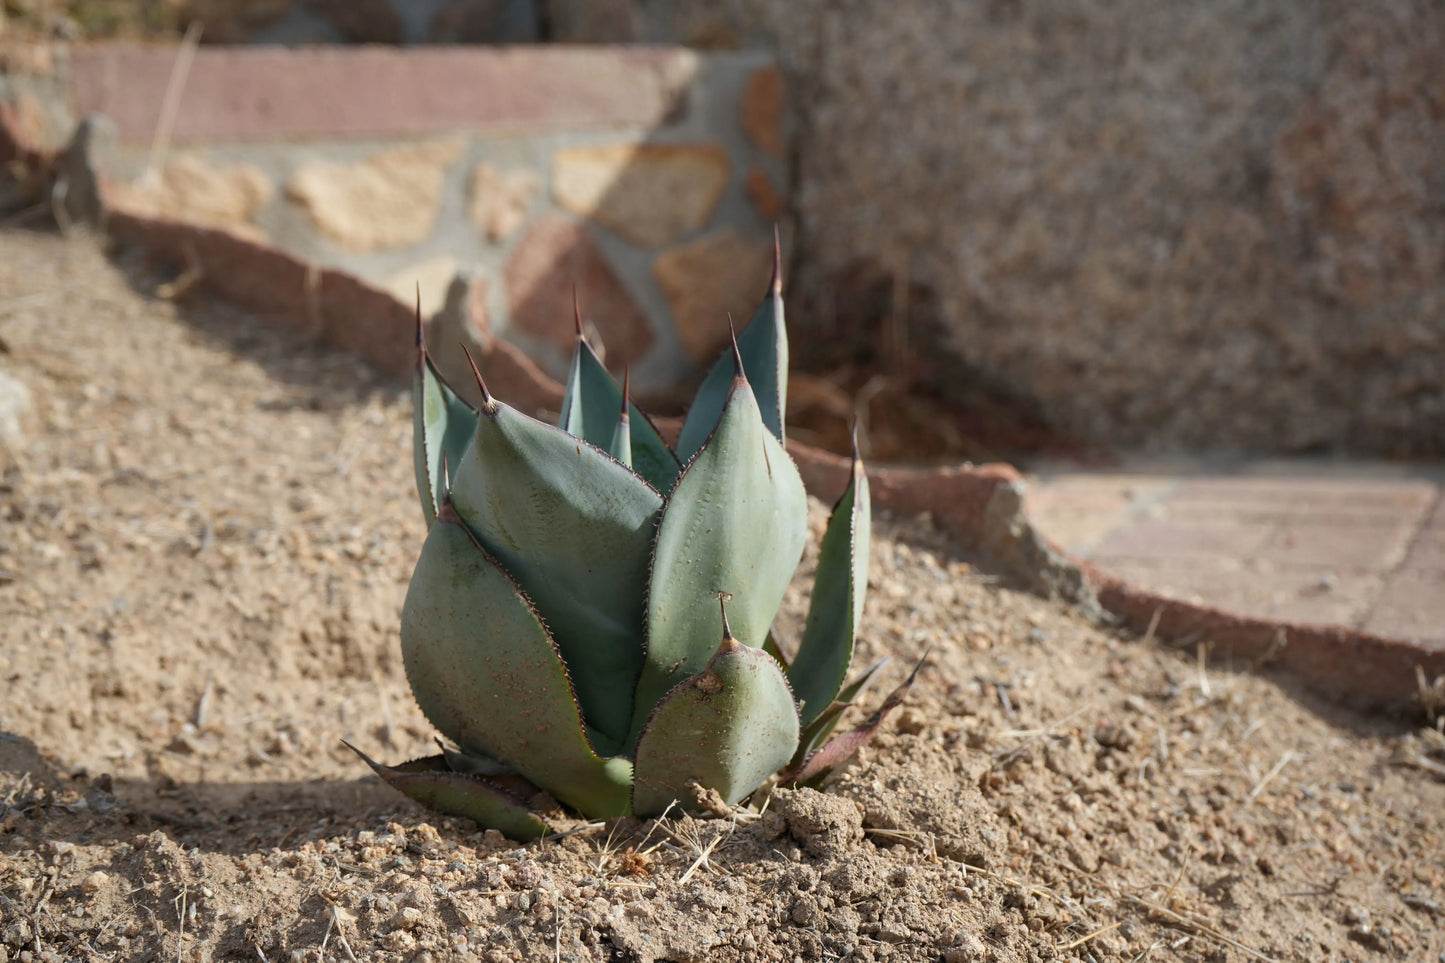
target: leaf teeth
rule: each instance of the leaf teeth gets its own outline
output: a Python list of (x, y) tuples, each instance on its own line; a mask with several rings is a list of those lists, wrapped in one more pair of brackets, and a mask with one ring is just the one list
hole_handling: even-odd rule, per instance
[(490, 416), (495, 416), (500, 408), (499, 404), (488, 391), (478, 366), (466, 345), (462, 342), (461, 346), (473, 373), (482, 398), (481, 411)]

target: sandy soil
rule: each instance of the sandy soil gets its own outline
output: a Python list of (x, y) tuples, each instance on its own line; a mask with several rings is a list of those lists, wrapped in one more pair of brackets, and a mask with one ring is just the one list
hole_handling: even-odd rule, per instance
[[(0, 366), (32, 391), (25, 441), (0, 457), (0, 962), (68, 960), (1038, 960), (1411, 960), (1445, 959), (1445, 740), (1427, 719), (1365, 718), (1301, 696), (1284, 682), (1092, 624), (1064, 606), (1012, 590), (970, 567), (922, 519), (881, 521), (859, 663), (892, 654), (881, 692), (930, 646), (933, 654), (909, 702), (826, 792), (776, 792), (762, 809), (726, 818), (580, 824), (570, 836), (526, 846), (421, 811), (377, 782), (339, 742), (343, 737), (390, 761), (427, 751), (433, 734), (411, 701), (399, 662), (395, 624), (423, 524), (412, 493), (407, 392), (354, 361), (206, 299), (176, 302), (156, 296), (159, 279), (125, 257), (109, 262), (93, 242), (0, 231)], [(781, 628), (796, 632), (801, 595), (793, 596)]]

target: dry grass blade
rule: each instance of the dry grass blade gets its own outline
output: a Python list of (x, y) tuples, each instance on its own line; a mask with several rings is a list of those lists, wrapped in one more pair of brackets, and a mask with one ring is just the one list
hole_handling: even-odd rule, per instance
[(1246, 805), (1253, 803), (1273, 779), (1278, 776), (1287, 764), (1295, 758), (1296, 754), (1292, 751), (1286, 751), (1269, 771), (1256, 783), (1247, 796), (1245, 801)]
[(1126, 894), (1123, 899), (1143, 908), (1184, 932), (1208, 938), (1238, 951), (1254, 959), (1274, 963), (1274, 959), (1222, 933), (1207, 923), (1189, 914), (1181, 913), (1153, 901)]
[(1057, 947), (1060, 952), (1072, 950), (1082, 945), (1095, 939), (1099, 936), (1111, 931), (1122, 925), (1120, 922), (1115, 922), (1099, 928), (1067, 944)]

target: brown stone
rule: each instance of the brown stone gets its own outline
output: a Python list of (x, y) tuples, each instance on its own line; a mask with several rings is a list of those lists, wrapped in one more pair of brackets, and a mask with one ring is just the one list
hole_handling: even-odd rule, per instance
[(561, 214), (549, 214), (534, 221), (514, 252), (505, 269), (506, 300), (513, 326), (570, 354), (575, 339), (572, 303), (574, 285), (582, 305), (585, 316), (596, 325), (612, 365), (638, 360), (650, 346), (654, 337), (644, 316), (582, 225)]
[(598, 147), (565, 148), (554, 154), (553, 194), (560, 205), (603, 224), (632, 242), (645, 247), (663, 247), (707, 225), (730, 175), (730, 163), (725, 150), (714, 144), (617, 144)]
[(108, 196), (112, 204), (138, 214), (171, 218), (209, 226), (223, 227), (257, 239), (264, 235), (253, 223), (254, 215), (272, 199), (275, 189), (269, 178), (256, 167), (246, 164), (219, 166), (199, 155), (187, 153), (172, 157), (159, 172), (139, 178), (134, 183), (113, 185)]
[(113, 237), (138, 243), (176, 268), (197, 270), (203, 283), (221, 296), (276, 321), (304, 327), (336, 347), (354, 353), (386, 373), (409, 376), (414, 366), (414, 308), (381, 290), (337, 270), (321, 268), (291, 254), (227, 231), (115, 210), (108, 219), (108, 229)]
[(747, 195), (762, 218), (769, 223), (777, 223), (784, 211), (784, 200), (775, 187), (770, 176), (761, 168), (755, 166), (748, 171), (745, 183)]
[(670, 305), (678, 334), (687, 355), (698, 363), (709, 362), (727, 341), (727, 319), (730, 314), (738, 326), (745, 324), (766, 290), (771, 273), (772, 247), (767, 241), (746, 239), (732, 229), (725, 229), (660, 254), (654, 266), (655, 276)]
[(315, 162), (296, 171), (287, 187), (287, 195), (305, 208), (320, 231), (342, 247), (359, 252), (396, 248), (420, 242), (432, 233), (438, 214), (445, 169), (460, 155), (463, 145), (458, 138), (384, 150), (350, 166)]
[(754, 71), (747, 81), (740, 107), (740, 121), (743, 129), (754, 144), (774, 157), (781, 158), (784, 152), (782, 129), (784, 101), (784, 80), (781, 70), (776, 66), (767, 66)]
[(489, 164), (480, 164), (474, 169), (470, 184), (469, 217), (494, 242), (507, 238), (525, 221), (541, 182), (540, 176), (534, 171), (523, 169), (500, 171)]

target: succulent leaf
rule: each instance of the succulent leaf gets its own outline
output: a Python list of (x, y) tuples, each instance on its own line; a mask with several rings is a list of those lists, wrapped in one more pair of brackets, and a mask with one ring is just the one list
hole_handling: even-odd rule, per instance
[(877, 660), (840, 691), (824, 710), (803, 726), (800, 736), (799, 746), (789, 769), (798, 769), (811, 756), (831, 733), (846, 710), (854, 704), (859, 695), (866, 689), (878, 672), (890, 659), (886, 656)]
[(634, 813), (644, 816), (661, 814), (675, 800), (692, 809), (688, 783), (695, 781), (704, 788), (715, 789), (729, 806), (738, 802), (789, 761), (797, 745), (799, 729), (797, 711), (785, 678), (775, 661), (759, 649), (746, 647), (727, 635), (701, 673), (680, 683), (664, 698), (648, 720), (637, 746), (633, 796)]
[(927, 658), (926, 653), (904, 682), (893, 691), (879, 708), (862, 723), (838, 736), (808, 757), (801, 766), (793, 767), (781, 777), (781, 781), (801, 785), (818, 784), (833, 770), (846, 761), (875, 734), (888, 714), (901, 703), (914, 683)]
[(736, 637), (747, 646), (762, 646), (802, 552), (806, 537), (806, 495), (796, 467), (779, 442), (764, 425), (749, 383), (739, 374), (715, 433), (684, 471), (663, 512), (658, 531), (647, 601), (647, 647), (637, 693), (634, 738), (642, 717), (674, 684), (701, 671), (713, 652), (717, 626), (716, 600), (722, 595), (730, 597), (729, 614)]
[(427, 757), (392, 767), (378, 763), (348, 743), (349, 747), (386, 783), (422, 805), (440, 812), (469, 819), (519, 840), (530, 840), (549, 834), (552, 829), (527, 808), (526, 804), (508, 792), (490, 783), (485, 777), (450, 771), (443, 756)]
[(602, 760), (590, 745), (562, 656), (526, 596), (463, 524), (449, 502), (444, 502), (425, 542), (403, 608), (401, 630), (402, 651), (408, 680), (426, 717), (464, 750), (500, 761), (570, 805), (598, 815), (620, 815), (627, 810), (631, 768), (625, 759)]
[(474, 408), (451, 389), (440, 375), (425, 348), (418, 314), (418, 354), (413, 380), (414, 423), (413, 448), (417, 490), (428, 526), (432, 524), (444, 493), (444, 462), (453, 466), (459, 463), (474, 434), (478, 415)]
[(620, 411), (616, 418), (614, 430), (608, 450), (613, 457), (627, 466), (632, 467), (631, 431), (630, 426), (630, 373), (625, 373)]
[(452, 474), (452, 498), (458, 515), (539, 609), (572, 675), (586, 721), (604, 737), (600, 750), (611, 754), (628, 734), (632, 715), (631, 693), (640, 672), (648, 564), (662, 499), (655, 489), (605, 452), (493, 400), (483, 407), (472, 446)]
[[(788, 360), (788, 344), (781, 291), (780, 255), (775, 243), (774, 271), (768, 294), (749, 323), (736, 337), (737, 348), (742, 358), (743, 368), (753, 388), (765, 425), (779, 442), (784, 443)], [(703, 380), (687, 413), (677, 444), (677, 456), (685, 462), (692, 458), (705, 442), (716, 424), (727, 401), (734, 371), (732, 359), (724, 352)]]
[[(582, 438), (599, 448), (610, 451), (618, 421), (618, 413), (623, 401), (623, 392), (579, 332), (564, 398), (560, 427), (576, 437)], [(646, 415), (629, 398), (628, 409), (630, 425), (629, 444), (632, 450), (631, 466), (659, 492), (670, 492), (681, 471), (681, 464)]]
[[(586, 339), (574, 290), (574, 315), (576, 322), (576, 339), (558, 425), (570, 434), (588, 441), (598, 447), (605, 447), (610, 438), (617, 404), (611, 399), (610, 385), (612, 380)], [(592, 423), (589, 427), (589, 413)]]
[[(619, 386), (588, 342), (576, 307), (577, 339), (557, 427), (538, 422), (492, 398), (473, 362), (482, 402), (472, 406), (445, 383), (426, 351), (418, 310), (413, 452), (418, 490), (429, 529), (402, 612), (402, 651), (409, 682), (425, 715), (457, 746), (392, 769), (362, 757), (382, 779), (419, 802), (529, 840), (550, 831), (533, 806), (542, 791), (590, 818), (663, 813), (676, 799), (689, 809), (720, 797), (734, 805), (785, 765), (781, 778), (816, 784), (871, 736), (907, 690), (918, 670), (868, 720), (837, 737), (833, 731), (882, 662), (843, 686), (866, 593), (870, 523), (868, 483), (855, 451), (853, 478), (832, 513), (824, 536), (808, 618), (792, 661), (772, 634), (772, 623), (807, 539), (807, 494), (784, 444), (788, 353), (781, 289), (780, 253), (775, 242), (773, 278), (764, 301), (726, 355), (707, 373), (673, 450), (631, 399), (627, 375)], [(718, 646), (718, 603), (728, 603)]]
[(827, 709), (840, 690), (852, 657), (857, 625), (861, 618), (867, 583), (871, 525), (869, 483), (855, 449), (850, 483), (834, 507), (822, 541), (809, 610), (799, 648), (787, 674), (801, 705), (801, 715), (805, 727)]

